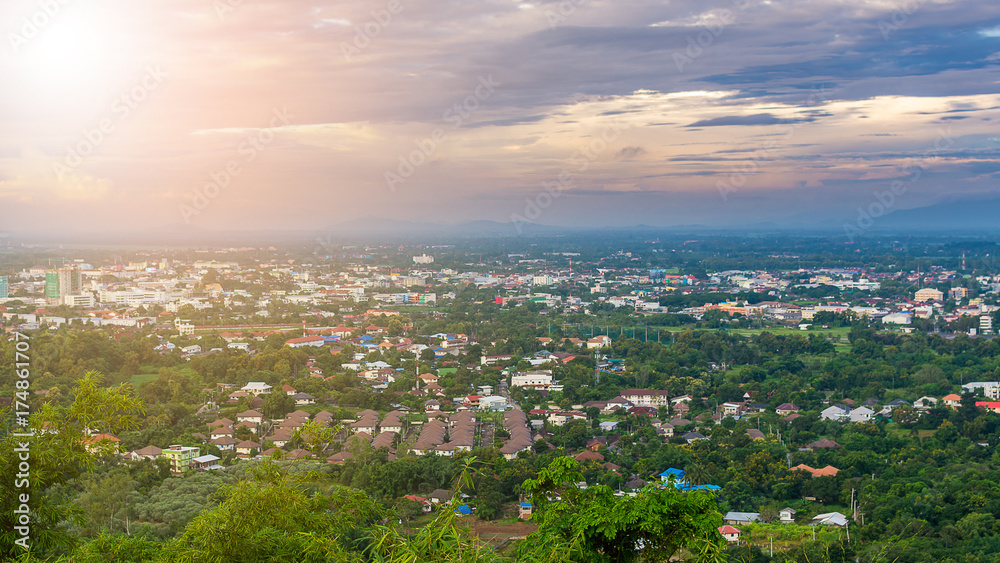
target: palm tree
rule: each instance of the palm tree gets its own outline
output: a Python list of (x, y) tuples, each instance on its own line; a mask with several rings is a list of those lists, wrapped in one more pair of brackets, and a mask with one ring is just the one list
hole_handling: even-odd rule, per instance
[(685, 476), (685, 480), (692, 485), (697, 486), (706, 484), (710, 480), (710, 476), (702, 464), (692, 462), (687, 465)]

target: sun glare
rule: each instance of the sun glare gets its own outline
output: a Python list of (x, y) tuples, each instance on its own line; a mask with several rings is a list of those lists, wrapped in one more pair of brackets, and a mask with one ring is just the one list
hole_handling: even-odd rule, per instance
[(26, 44), (21, 55), (23, 63), (38, 80), (50, 86), (78, 86), (85, 82), (92, 83), (107, 71), (115, 54), (111, 46), (111, 38), (98, 18), (91, 15), (66, 12), (56, 16), (43, 27)]

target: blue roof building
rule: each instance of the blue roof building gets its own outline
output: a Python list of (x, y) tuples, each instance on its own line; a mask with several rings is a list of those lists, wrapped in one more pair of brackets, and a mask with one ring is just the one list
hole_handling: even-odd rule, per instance
[(680, 469), (673, 468), (669, 468), (660, 474), (661, 482), (666, 483), (672, 479), (677, 483), (683, 483), (685, 475), (685, 471)]
[(699, 485), (693, 485), (685, 481), (685, 471), (680, 469), (670, 468), (660, 474), (661, 484), (665, 485), (671, 483), (678, 489), (686, 492), (700, 490), (714, 491), (722, 489), (718, 486), (709, 484)]

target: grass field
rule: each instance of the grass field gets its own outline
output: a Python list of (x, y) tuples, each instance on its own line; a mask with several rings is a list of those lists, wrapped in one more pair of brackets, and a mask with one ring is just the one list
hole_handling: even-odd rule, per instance
[[(886, 425), (885, 429), (887, 433), (900, 438), (905, 438), (910, 436), (911, 431), (904, 428), (900, 427), (898, 423), (893, 422)], [(917, 438), (923, 439), (934, 436), (935, 430), (917, 430)]]
[[(811, 334), (817, 334), (825, 337), (846, 338), (850, 331), (850, 327), (823, 328), (816, 328), (812, 330), (801, 330), (797, 328), (783, 327), (773, 327), (761, 329), (731, 329), (730, 332), (746, 336), (757, 335), (765, 331), (777, 335), (789, 335), (800, 334), (804, 336)], [(699, 330), (708, 331), (721, 329), (700, 328), (696, 329), (688, 326), (682, 327), (663, 327), (659, 329), (665, 332), (681, 332), (691, 330)]]
[[(787, 336), (798, 334), (808, 337), (809, 333), (832, 339), (835, 351), (839, 353), (850, 353), (852, 346), (846, 341), (850, 331), (850, 327), (820, 328), (804, 331), (796, 328), (782, 327), (773, 327), (762, 329), (733, 329), (729, 332), (745, 337), (756, 336), (765, 331), (775, 335)], [(683, 327), (662, 327), (660, 341), (669, 344), (670, 340), (669, 334), (691, 330), (700, 330), (709, 331), (718, 329)], [(651, 336), (650, 341), (656, 341), (656, 336)]]
[[(144, 364), (139, 367), (140, 372), (130, 378), (130, 381), (137, 390), (141, 384), (150, 381), (155, 380), (159, 374), (159, 368), (154, 367), (152, 364)], [(186, 366), (176, 370), (180, 373), (188, 376), (196, 374), (194, 370)]]
[(137, 390), (141, 384), (150, 381), (154, 380), (158, 377), (158, 373), (140, 373), (131, 377), (130, 382)]
[(827, 337), (846, 338), (850, 331), (850, 327), (841, 327), (824, 329), (818, 328), (811, 330), (801, 330), (796, 328), (782, 327), (774, 327), (776, 328), (758, 329), (734, 329), (732, 332), (743, 335), (756, 335), (766, 331), (776, 335), (786, 335), (800, 334), (804, 336), (811, 334), (815, 334)]

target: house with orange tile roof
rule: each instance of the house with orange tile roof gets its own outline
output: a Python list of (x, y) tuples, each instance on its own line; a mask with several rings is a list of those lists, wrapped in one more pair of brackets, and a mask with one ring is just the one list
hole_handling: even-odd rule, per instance
[(840, 470), (832, 466), (828, 465), (820, 469), (816, 469), (804, 464), (799, 465), (791, 468), (791, 470), (796, 471), (796, 470), (809, 472), (813, 477), (836, 476)]

